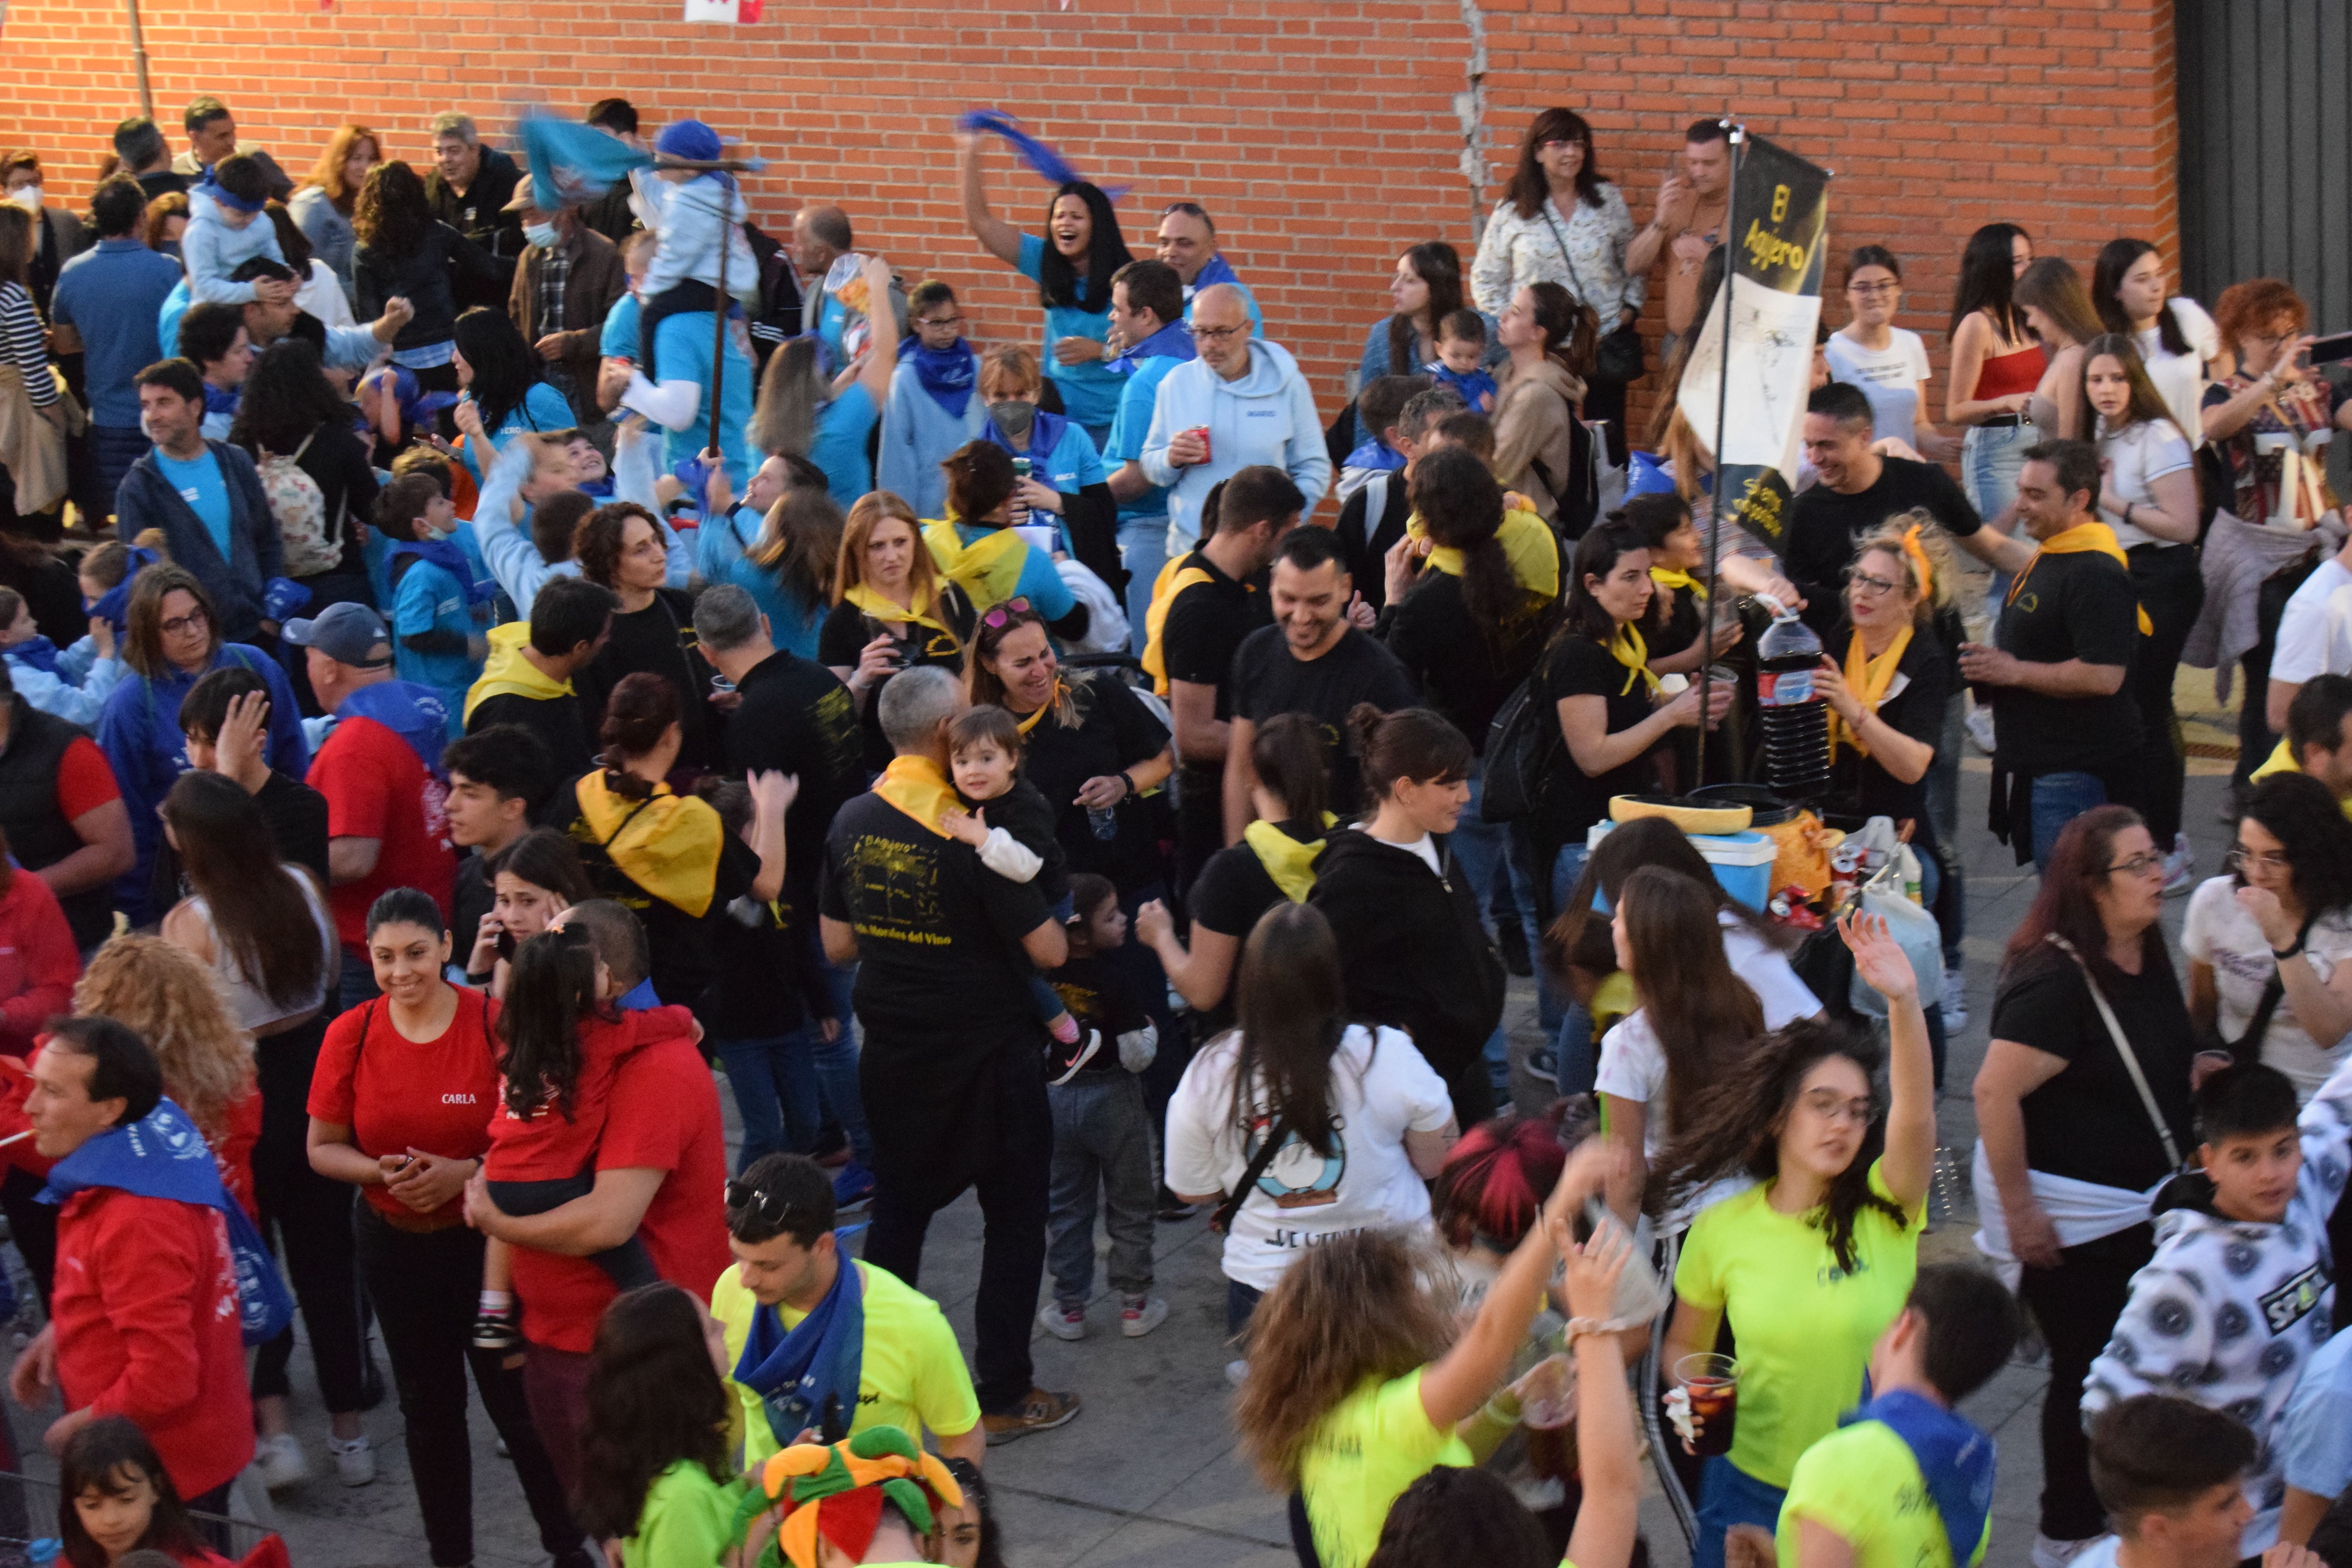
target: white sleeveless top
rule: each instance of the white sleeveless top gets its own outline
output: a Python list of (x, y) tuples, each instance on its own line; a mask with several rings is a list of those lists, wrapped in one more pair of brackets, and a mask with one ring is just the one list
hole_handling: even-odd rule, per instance
[(340, 943), (331, 914), (310, 878), (287, 867), (283, 872), (301, 889), (320, 943), (321, 960), (318, 982), (289, 1005), (272, 999), (255, 978), (249, 980), (214, 921), (206, 901), (199, 895), (189, 900), (190, 910), (205, 923), (215, 951), (214, 965), (239, 1027), (255, 1035), (281, 1019), (295, 1016), (321, 1005), (340, 973)]

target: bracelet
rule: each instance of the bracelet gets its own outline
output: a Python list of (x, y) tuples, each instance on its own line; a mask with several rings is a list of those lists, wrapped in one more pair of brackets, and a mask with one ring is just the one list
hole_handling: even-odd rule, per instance
[(1570, 1320), (1564, 1328), (1564, 1341), (1571, 1342), (1580, 1337), (1610, 1335), (1615, 1331), (1608, 1321), (1595, 1318), (1577, 1317)]
[(2273, 949), (2274, 962), (2281, 963), (2305, 954), (2305, 941), (2299, 937), (2293, 945), (2284, 950)]
[(1125, 798), (1132, 798), (1139, 793), (1133, 780), (1126, 769), (1118, 770), (1118, 775), (1121, 781), (1125, 790)]

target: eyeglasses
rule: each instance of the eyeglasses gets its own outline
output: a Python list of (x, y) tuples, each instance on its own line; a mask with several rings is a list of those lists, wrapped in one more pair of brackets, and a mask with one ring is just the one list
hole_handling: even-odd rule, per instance
[(780, 1225), (787, 1213), (787, 1205), (781, 1195), (766, 1192), (743, 1180), (730, 1178), (724, 1186), (724, 1203), (730, 1217), (745, 1216), (764, 1225)]
[(1868, 297), (1893, 294), (1899, 291), (1901, 285), (1895, 281), (1881, 281), (1883, 282), (1862, 283), (1850, 282), (1846, 287), (1849, 293)]
[(1874, 1111), (1874, 1101), (1869, 1097), (1849, 1098), (1823, 1089), (1804, 1096), (1801, 1103), (1808, 1112), (1824, 1121), (1850, 1121), (1858, 1126), (1868, 1127)]
[(2257, 852), (2240, 847), (2233, 847), (2224, 855), (2224, 864), (2227, 868), (2237, 871), (2255, 867), (2269, 868), (2286, 868), (2290, 864), (2289, 857), (2282, 852)]
[(1538, 152), (1549, 152), (1561, 148), (1575, 148), (1581, 150), (1583, 143), (1580, 139), (1561, 137), (1546, 139), (1538, 144)]
[(2154, 871), (2160, 871), (2163, 865), (2163, 857), (2151, 853), (2143, 853), (2105, 867), (2106, 874), (2123, 874), (2137, 877), (2144, 877)]
[(160, 625), (160, 631), (167, 636), (205, 628), (208, 624), (208, 616), (203, 609), (195, 609), (184, 616), (163, 620)]
[(961, 314), (947, 318), (938, 319), (917, 319), (915, 325), (921, 328), (948, 329), (962, 325), (967, 319)]
[(982, 615), (980, 624), (991, 629), (1002, 629), (1011, 625), (1018, 617), (1031, 614), (1033, 610), (1032, 603), (1024, 596), (1018, 596), (1004, 602)]
[(1192, 328), (1192, 335), (1195, 340), (1204, 340), (1220, 342), (1238, 335), (1246, 334), (1250, 329), (1245, 325), (1214, 329)]
[(1848, 567), (1845, 572), (1845, 581), (1862, 596), (1874, 598), (1895, 592), (1898, 586), (1895, 583), (1867, 574), (1855, 567)]

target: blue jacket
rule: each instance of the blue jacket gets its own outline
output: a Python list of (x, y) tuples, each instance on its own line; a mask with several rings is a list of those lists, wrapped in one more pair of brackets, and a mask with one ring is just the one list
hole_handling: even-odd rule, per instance
[[(163, 831), (155, 810), (176, 778), (189, 767), (178, 717), (183, 700), (200, 677), (173, 668), (156, 680), (130, 672), (113, 691), (99, 719), (96, 738), (111, 768), (130, 817), (136, 853), (134, 867), (115, 883), (115, 900), (134, 925), (146, 923), (164, 912), (149, 909), (148, 891), (154, 849)], [(308, 773), (309, 750), (302, 737), (296, 697), (283, 668), (257, 647), (225, 642), (205, 670), (239, 666), (260, 675), (269, 689), (268, 761), (274, 770), (299, 780)]]
[(162, 531), (167, 557), (195, 575), (211, 598), (219, 623), (215, 631), (226, 642), (246, 642), (257, 636), (268, 582), (282, 574), (283, 549), (277, 524), (252, 459), (240, 448), (209, 439), (205, 444), (217, 460), (231, 503), (231, 556), (224, 561), (203, 521), (159, 470), (152, 449), (133, 465), (121, 482), (116, 500), (117, 536), (128, 545), (148, 528)]
[(875, 480), (877, 488), (898, 495), (910, 505), (919, 518), (935, 518), (946, 515), (946, 482), (939, 466), (942, 459), (981, 436), (987, 423), (986, 406), (975, 389), (960, 418), (948, 414), (937, 400), (924, 390), (914, 365), (903, 360), (895, 369), (881, 421), (881, 434)]
[(4, 650), (11, 685), (30, 706), (86, 728), (96, 722), (110, 695), (127, 673), (120, 658), (99, 658), (94, 638), (85, 636), (65, 650), (58, 650), (48, 637), (38, 637)]

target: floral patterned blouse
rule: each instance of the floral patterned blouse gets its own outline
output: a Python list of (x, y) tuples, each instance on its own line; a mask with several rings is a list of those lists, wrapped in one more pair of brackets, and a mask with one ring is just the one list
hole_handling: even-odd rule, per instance
[(1624, 275), (1622, 261), (1636, 227), (1618, 185), (1603, 181), (1598, 208), (1579, 198), (1566, 215), (1550, 196), (1538, 216), (1523, 218), (1509, 200), (1498, 204), (1488, 221), (1471, 271), (1472, 290), (1479, 309), (1499, 316), (1518, 289), (1540, 281), (1556, 281), (1596, 312), (1602, 333), (1615, 330), (1622, 308), (1640, 309), (1646, 298), (1646, 279)]

